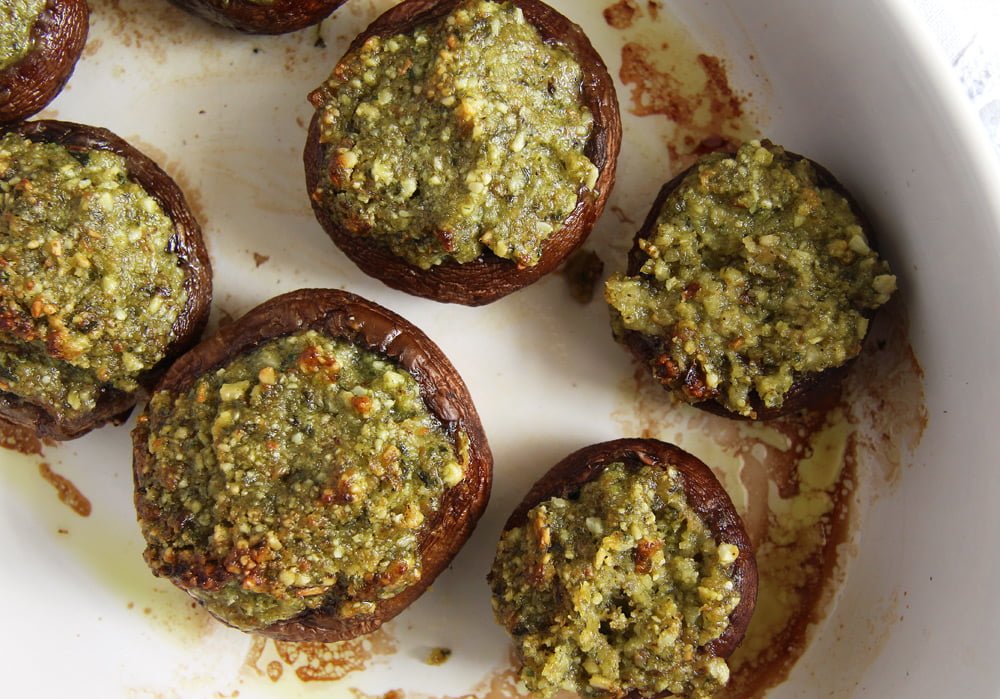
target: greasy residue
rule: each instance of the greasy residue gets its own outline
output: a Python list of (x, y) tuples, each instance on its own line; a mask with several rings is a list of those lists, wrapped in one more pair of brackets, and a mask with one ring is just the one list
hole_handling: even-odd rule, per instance
[(350, 689), (354, 699), (523, 699), (529, 696), (520, 683), (518, 677), (516, 655), (511, 647), (510, 662), (508, 667), (492, 672), (478, 682), (468, 693), (456, 696), (452, 695), (428, 694), (399, 689), (395, 689), (381, 694), (371, 694), (355, 688)]
[(889, 486), (897, 485), (908, 456), (914, 452), (921, 440), (928, 423), (928, 413), (924, 395), (923, 370), (907, 338), (908, 318), (901, 298), (897, 295), (880, 313), (872, 327), (868, 344), (869, 350), (856, 360), (845, 386), (845, 404), (849, 406), (850, 421), (855, 426), (859, 460), (862, 466), (874, 472)]
[(69, 479), (53, 471), (48, 463), (43, 462), (38, 465), (42, 477), (56, 489), (59, 500), (81, 517), (86, 517), (90, 516), (92, 509), (91, 503)]
[(719, 417), (675, 401), (639, 367), (625, 392), (625, 403), (616, 415), (624, 433), (663, 439), (689, 450), (711, 466), (732, 497), (754, 543), (760, 576), (757, 608), (745, 640), (730, 661), (734, 676), (725, 697), (754, 697), (783, 680), (807, 646), (811, 626), (825, 615), (827, 603), (841, 581), (842, 556), (856, 519), (855, 503), (870, 501), (876, 494), (855, 492), (859, 469), (874, 469), (888, 488), (895, 482), (907, 454), (915, 448), (926, 424), (921, 371), (906, 340), (906, 319), (898, 303), (887, 306), (877, 318), (862, 357), (853, 367), (850, 378), (825, 408), (763, 423), (752, 423)]
[(254, 636), (244, 664), (245, 668), (258, 677), (265, 677), (274, 682), (280, 681), (287, 672), (302, 682), (330, 682), (340, 680), (352, 673), (366, 669), (375, 658), (392, 655), (396, 652), (398, 644), (394, 636), (383, 628), (363, 637), (335, 643), (277, 641), (258, 636)]
[(747, 113), (747, 105), (750, 95), (740, 94), (731, 86), (725, 59), (705, 53), (694, 41), (684, 26), (661, 12), (659, 3), (648, 3), (645, 8), (632, 0), (623, 0), (604, 9), (607, 24), (622, 31), (624, 42), (621, 52), (620, 78), (626, 87), (622, 107), (638, 117), (665, 118), (673, 129), (665, 145), (671, 160), (671, 170), (678, 171), (689, 165), (698, 155), (721, 148), (730, 147), (759, 134)]

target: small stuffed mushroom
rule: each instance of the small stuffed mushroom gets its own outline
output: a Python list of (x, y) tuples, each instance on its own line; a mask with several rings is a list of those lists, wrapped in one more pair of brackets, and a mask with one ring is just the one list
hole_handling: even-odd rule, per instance
[(621, 137), (621, 123), (613, 82), (600, 56), (578, 26), (538, 0), (406, 0), (383, 14), (356, 39), (326, 82), (309, 96), (317, 110), (310, 126), (304, 156), (307, 186), (316, 217), (337, 246), (365, 272), (394, 288), (439, 301), (472, 305), (487, 304), (531, 283), (557, 267), (586, 238), (602, 212), (613, 185)]
[(851, 361), (860, 353), (874, 313), (896, 290), (896, 279), (875, 250), (872, 229), (848, 192), (824, 167), (767, 141), (750, 141), (733, 153), (709, 154), (664, 186), (636, 236), (625, 273), (611, 276), (604, 293), (611, 308), (613, 334), (639, 361), (648, 366), (656, 380), (680, 399), (719, 414), (744, 419), (770, 419), (829, 401)]
[(266, 302), (181, 357), (162, 378), (133, 434), (135, 502), (146, 545), (145, 559), (155, 574), (172, 580), (227, 625), (279, 639), (330, 642), (370, 633), (414, 601), (445, 568), (470, 535), (489, 499), (493, 459), (473, 402), (462, 379), (438, 347), (406, 320), (375, 304), (346, 292), (314, 289), (292, 292)]
[(0, 11), (0, 123), (7, 123), (27, 118), (39, 111), (55, 98), (71, 75), (85, 45), (89, 24), (89, 8), (86, 0), (10, 0)]
[(710, 696), (728, 682), (729, 672), (725, 659), (734, 652), (746, 632), (756, 601), (758, 576), (751, 542), (729, 497), (706, 464), (675, 446), (651, 439), (623, 439), (584, 447), (557, 464), (533, 486), (506, 523), (489, 578), (497, 620), (512, 636), (522, 665), (520, 676), (535, 696), (550, 697), (564, 689), (586, 697)]
[(0, 323), (0, 419), (31, 428), (41, 437), (62, 440), (74, 438), (106, 423), (122, 422), (171, 360), (197, 342), (207, 320), (212, 292), (211, 266), (198, 224), (175, 182), (150, 159), (107, 130), (63, 121), (26, 122), (0, 130)]
[(218, 25), (253, 34), (281, 34), (296, 31), (321, 22), (346, 0), (170, 0), (176, 5)]

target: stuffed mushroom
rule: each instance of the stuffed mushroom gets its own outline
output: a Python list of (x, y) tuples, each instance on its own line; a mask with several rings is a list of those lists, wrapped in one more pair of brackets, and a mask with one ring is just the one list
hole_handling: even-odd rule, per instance
[(395, 288), (440, 301), (475, 305), (486, 304), (540, 279), (583, 242), (601, 213), (613, 184), (622, 133), (613, 83), (601, 59), (579, 27), (538, 0), (406, 0), (382, 15), (354, 41), (327, 81), (309, 97), (316, 109), (304, 155), (308, 190), (317, 219), (339, 248), (366, 273)]
[(33, 429), (41, 437), (70, 440), (108, 422), (120, 423), (173, 358), (196, 342), (207, 320), (212, 290), (211, 267), (198, 224), (177, 185), (154, 162), (108, 130), (64, 122), (42, 121), (25, 123), (0, 131), (0, 330), (0, 418)]
[(817, 404), (829, 396), (851, 361), (860, 353), (874, 312), (894, 294), (897, 280), (874, 247), (872, 228), (843, 186), (822, 166), (769, 142), (750, 141), (733, 153), (713, 153), (664, 186), (636, 237), (625, 274), (614, 275), (606, 284), (605, 295), (610, 307), (614, 334), (652, 373), (657, 380), (680, 399), (721, 414), (747, 419), (768, 419)]
[(439, 348), (407, 321), (375, 304), (345, 292), (313, 289), (293, 292), (264, 303), (179, 359), (162, 379), (134, 432), (135, 505), (147, 544), (145, 558), (155, 574), (172, 580), (223, 622), (240, 629), (286, 640), (336, 641), (368, 633), (400, 612), (428, 587), (470, 535), (488, 500), (493, 460), (473, 402), (461, 378)]

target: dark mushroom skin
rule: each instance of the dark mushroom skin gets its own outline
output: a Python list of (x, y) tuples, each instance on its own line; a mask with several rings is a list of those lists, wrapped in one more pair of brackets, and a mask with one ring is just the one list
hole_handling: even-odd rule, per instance
[(225, 27), (252, 34), (281, 34), (296, 31), (321, 22), (346, 0), (274, 0), (269, 4), (263, 5), (241, 0), (171, 0), (172, 3), (204, 19)]
[[(854, 359), (819, 372), (798, 376), (786, 395), (781, 406), (767, 407), (754, 390), (750, 393), (749, 402), (757, 417), (751, 418), (730, 410), (715, 399), (695, 365), (684, 376), (670, 377), (661, 358), (666, 357), (661, 339), (626, 329), (620, 340), (637, 360), (650, 369), (654, 378), (668, 391), (681, 395), (685, 401), (716, 415), (743, 420), (770, 420), (806, 409), (821, 408), (836, 400), (839, 387)], [(673, 178), (662, 187), (641, 227), (636, 233), (628, 258), (626, 275), (638, 276), (647, 256), (640, 248), (639, 241), (651, 235), (667, 198), (696, 167), (697, 163)], [(867, 235), (870, 247), (877, 251), (877, 242), (868, 219), (850, 193), (825, 167), (801, 155), (786, 150), (783, 155), (794, 160), (807, 160), (814, 170), (819, 184), (835, 191), (844, 197)], [(870, 319), (875, 313), (870, 311), (863, 314)]]
[[(464, 381), (437, 345), (411, 323), (383, 307), (348, 292), (324, 289), (303, 289), (268, 300), (193, 349), (172, 365), (155, 389), (175, 393), (186, 392), (199, 377), (265, 341), (306, 329), (349, 342), (392, 359), (413, 375), (419, 385), (422, 398), (429, 411), (440, 420), (450, 438), (461, 432), (467, 436), (469, 459), (464, 479), (444, 494), (439, 510), (422, 525), (419, 545), (423, 572), (420, 580), (393, 597), (380, 600), (370, 591), (376, 606), (374, 613), (343, 619), (335, 611), (320, 607), (254, 632), (279, 640), (329, 642), (344, 640), (370, 633), (416, 600), (451, 561), (473, 531), (488, 502), (492, 481), (492, 456), (480, 419)], [(143, 517), (143, 473), (151, 466), (148, 451), (149, 427), (141, 416), (133, 433), (134, 473), (137, 509)]]
[[(337, 246), (363, 271), (393, 288), (415, 295), (443, 302), (477, 306), (495, 301), (536, 281), (557, 267), (565, 258), (582, 244), (602, 213), (613, 186), (621, 140), (621, 121), (614, 84), (603, 61), (579, 26), (538, 0), (510, 0), (547, 43), (560, 44), (569, 50), (583, 70), (581, 98), (593, 115), (592, 134), (583, 152), (598, 169), (599, 174), (594, 190), (581, 192), (574, 209), (561, 225), (545, 242), (542, 257), (535, 266), (521, 268), (516, 262), (486, 253), (478, 259), (464, 264), (449, 260), (426, 271), (412, 265), (363, 237), (355, 235), (339, 224), (313, 195), (325, 176), (325, 151), (320, 142), (319, 110), (310, 123), (304, 156), (307, 187), (316, 217)], [(406, 0), (383, 14), (352, 42), (347, 53), (355, 51), (370, 37), (401, 34), (446, 15), (458, 4), (459, 0)], [(310, 101), (319, 109), (324, 99), (321, 87), (310, 95)]]
[[(709, 467), (697, 458), (676, 446), (654, 439), (626, 438), (590, 445), (571, 454), (554, 466), (535, 483), (505, 523), (504, 531), (524, 525), (531, 509), (553, 497), (569, 497), (584, 484), (595, 479), (611, 464), (623, 463), (628, 467), (648, 466), (665, 469), (673, 465), (681, 479), (688, 503), (715, 536), (717, 543), (726, 542), (738, 546), (739, 554), (733, 565), (733, 581), (741, 600), (729, 617), (730, 625), (723, 635), (708, 644), (707, 649), (718, 657), (726, 659), (733, 653), (743, 639), (755, 607), (758, 585), (758, 572), (752, 544), (733, 503)], [(637, 699), (642, 695), (634, 691), (627, 696)]]
[(49, 0), (32, 30), (33, 48), (21, 60), (0, 72), (0, 123), (9, 123), (30, 117), (51, 102), (61, 90), (71, 75), (86, 43), (89, 25), (89, 7), (86, 0)]
[(32, 141), (56, 143), (72, 151), (106, 150), (124, 157), (130, 177), (144, 188), (161, 206), (174, 225), (170, 248), (185, 271), (186, 303), (173, 327), (175, 337), (159, 364), (136, 378), (141, 387), (135, 394), (109, 388), (103, 391), (94, 410), (76, 419), (68, 419), (55, 414), (43, 407), (23, 400), (12, 394), (0, 391), (0, 418), (34, 429), (39, 437), (60, 440), (73, 439), (107, 423), (120, 424), (126, 420), (135, 404), (155, 382), (172, 360), (194, 345), (199, 338), (208, 319), (212, 295), (212, 275), (210, 259), (202, 237), (201, 229), (182, 192), (173, 179), (154, 162), (124, 140), (106, 129), (67, 122), (38, 120), (26, 122), (0, 129), (0, 135), (15, 132)]

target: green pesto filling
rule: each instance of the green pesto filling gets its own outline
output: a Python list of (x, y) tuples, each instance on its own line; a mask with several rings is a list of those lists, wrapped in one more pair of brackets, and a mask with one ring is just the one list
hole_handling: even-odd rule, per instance
[(5, 0), (0, 6), (0, 70), (4, 70), (23, 59), (31, 50), (33, 43), (31, 34), (37, 20), (45, 8), (47, 0)]
[(577, 499), (551, 498), (530, 510), (525, 525), (506, 531), (501, 539), (491, 573), (494, 611), (500, 623), (510, 631), (523, 661), (521, 677), (531, 691), (546, 699), (565, 689), (587, 697), (619, 697), (635, 690), (648, 697), (665, 691), (680, 696), (707, 697), (728, 681), (729, 671), (725, 662), (704, 647), (727, 630), (729, 616), (740, 602), (732, 578), (732, 566), (740, 551), (730, 543), (717, 543), (700, 517), (688, 504), (679, 477), (673, 469), (630, 468), (618, 463), (608, 466), (597, 479), (582, 486)]
[(816, 173), (808, 161), (789, 158), (780, 147), (754, 141), (743, 145), (735, 155), (715, 154), (705, 157), (668, 198), (649, 238), (638, 241), (646, 260), (637, 276), (614, 275), (605, 286), (616, 336), (629, 329), (657, 339), (663, 347), (653, 369), (665, 384), (684, 389), (687, 400), (713, 398), (732, 411), (753, 418), (750, 396), (754, 391), (767, 407), (779, 407), (796, 379), (841, 365), (859, 353), (868, 325), (866, 315), (886, 302), (897, 286), (887, 264), (869, 246), (865, 232), (845, 196), (818, 183)]
[(392, 597), (422, 577), (419, 541), (422, 524), (436, 513), (445, 492), (463, 479), (467, 454), (460, 434), (458, 452), (421, 398), (417, 382), (407, 371), (375, 354), (309, 330), (268, 342), (198, 380), (186, 394), (155, 393), (149, 407), (149, 469), (138, 476), (143, 489), (140, 511), (157, 514), (140, 522), (147, 542), (146, 559), (156, 574), (170, 577), (188, 589), (216, 615), (242, 630), (256, 629), (321, 606), (347, 617), (372, 612), (377, 599)]
[(370, 238), (411, 264), (427, 269), (448, 260), (466, 264), (488, 251), (527, 267), (538, 263), (544, 243), (573, 211), (583, 188), (593, 189), (599, 172), (583, 152), (592, 130), (592, 115), (581, 102), (582, 70), (566, 48), (545, 43), (514, 4), (465, 0), (446, 17), (404, 35), (372, 39), (343, 59), (323, 88), (325, 103), (321, 111), (321, 139), (328, 157), (326, 178), (315, 195), (338, 223), (352, 233)]
[(101, 391), (110, 388), (131, 391), (137, 389), (136, 377), (160, 361), (174, 336), (174, 325), (187, 300), (184, 271), (169, 248), (175, 227), (154, 198), (128, 176), (123, 157), (107, 151), (71, 152), (61, 145), (36, 143), (10, 132), (0, 143), (0, 389), (67, 417), (82, 415), (93, 409)]

